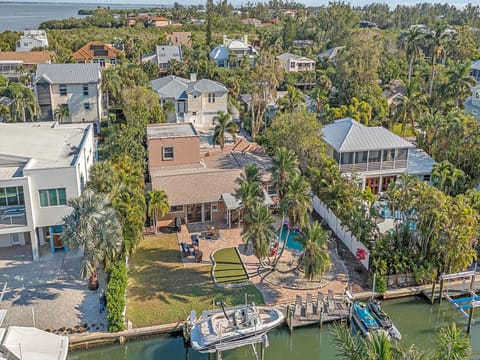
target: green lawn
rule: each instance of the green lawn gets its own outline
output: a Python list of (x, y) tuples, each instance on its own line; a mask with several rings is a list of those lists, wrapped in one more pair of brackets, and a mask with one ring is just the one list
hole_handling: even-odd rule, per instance
[(196, 310), (198, 315), (204, 309), (212, 308), (213, 299), (223, 298), (226, 304), (231, 305), (243, 303), (245, 291), (249, 294), (248, 300), (263, 305), (263, 299), (259, 291), (252, 284), (238, 289), (224, 290), (215, 287), (211, 278), (211, 265), (192, 268), (183, 268), (175, 235), (161, 235), (154, 237), (146, 237), (142, 242), (131, 259), (131, 265), (129, 269), (129, 274), (127, 294), (127, 319), (132, 322), (134, 327), (148, 326), (185, 320), (192, 309)]
[[(399, 136), (402, 136), (402, 124), (395, 124), (392, 130), (392, 132)], [(414, 131), (411, 126), (412, 125), (407, 124), (406, 129), (406, 137), (413, 137), (416, 135)]]
[(235, 248), (225, 248), (216, 251), (213, 256), (216, 263), (215, 270), (215, 277), (217, 282), (221, 284), (229, 284), (246, 282), (248, 279), (248, 277), (240, 259), (237, 252), (236, 252)]

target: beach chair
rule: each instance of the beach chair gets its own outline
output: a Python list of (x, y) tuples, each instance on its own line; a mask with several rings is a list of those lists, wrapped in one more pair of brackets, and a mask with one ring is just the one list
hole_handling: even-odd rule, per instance
[(308, 293), (307, 292), (306, 299), (306, 316), (307, 318), (311, 318), (313, 315), (313, 305), (312, 294)]
[(301, 295), (296, 295), (295, 309), (294, 313), (294, 317), (297, 318), (301, 317), (302, 309), (302, 299)]

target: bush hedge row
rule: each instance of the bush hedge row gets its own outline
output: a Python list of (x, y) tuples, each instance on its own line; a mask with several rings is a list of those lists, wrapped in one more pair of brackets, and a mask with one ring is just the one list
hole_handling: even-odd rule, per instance
[(109, 278), (106, 297), (107, 302), (106, 306), (108, 323), (108, 330), (111, 332), (117, 332), (125, 329), (124, 320), (122, 314), (125, 307), (125, 294), (127, 283), (127, 268), (123, 259), (120, 259), (113, 264), (110, 270)]

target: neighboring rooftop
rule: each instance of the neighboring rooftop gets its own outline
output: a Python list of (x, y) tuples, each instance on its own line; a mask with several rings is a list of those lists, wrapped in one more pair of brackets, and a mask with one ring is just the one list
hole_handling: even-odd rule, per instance
[(277, 56), (278, 59), (283, 61), (291, 59), (289, 60), (292, 60), (310, 62), (315, 62), (315, 61), (309, 58), (302, 56), (290, 53), (284, 53), (282, 54)]
[(188, 137), (193, 136), (197, 137), (199, 136), (192, 123), (167, 123), (165, 124), (153, 124), (147, 126), (147, 139), (163, 138), (180, 137)]
[(34, 83), (38, 82), (42, 78), (51, 83), (56, 84), (64, 83), (67, 84), (73, 84), (96, 83), (101, 79), (100, 66), (97, 62), (92, 64), (39, 64), (36, 71)]
[(117, 49), (111, 45), (98, 41), (91, 41), (76, 51), (72, 56), (73, 59), (79, 60), (88, 59), (92, 59), (96, 57), (102, 57), (115, 58), (119, 53), (123, 53), (122, 51)]
[(329, 144), (337, 151), (341, 152), (369, 150), (377, 150), (393, 148), (413, 148), (414, 146), (409, 142), (386, 129), (380, 126), (372, 127), (368, 127), (348, 117), (336, 121), (323, 127), (323, 140)]
[(172, 98), (177, 99), (188, 87), (190, 80), (172, 75), (155, 79), (150, 82), (152, 89), (158, 93), (161, 98)]
[(6, 51), (0, 51), (0, 61), (20, 61), (26, 65), (32, 65), (44, 63), (50, 63), (54, 57), (54, 53), (49, 51), (32, 51), (28, 52)]
[(480, 60), (474, 60), (476, 61), (472, 61), (471, 66), (471, 70), (480, 70)]
[(86, 129), (91, 125), (78, 124), (56, 126), (54, 122), (39, 122), (35, 123), (14, 123), (6, 124), (0, 123), (0, 158), (22, 158), (29, 163), (24, 169), (47, 168), (70, 166), (86, 133)]
[(423, 150), (418, 148), (414, 148), (409, 151), (407, 167), (407, 174), (412, 175), (431, 174), (433, 166), (436, 162)]
[(187, 90), (186, 88), (186, 93), (189, 93), (193, 91), (197, 91), (201, 93), (210, 92), (228, 92), (228, 90), (225, 86), (218, 82), (212, 80), (206, 79), (202, 79), (197, 81), (189, 83)]

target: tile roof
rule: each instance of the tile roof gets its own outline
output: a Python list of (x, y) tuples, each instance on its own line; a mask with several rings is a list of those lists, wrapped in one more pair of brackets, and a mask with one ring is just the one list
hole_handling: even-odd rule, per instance
[(38, 51), (20, 52), (14, 51), (0, 51), (0, 61), (7, 61), (11, 60), (16, 61), (21, 61), (27, 65), (34, 65), (44, 63), (50, 63), (53, 58), (54, 58), (55, 54), (50, 51)]
[(414, 146), (409, 142), (380, 126), (374, 127), (368, 127), (348, 117), (336, 121), (323, 127), (323, 139), (337, 151), (341, 152), (369, 150), (376, 150), (394, 148), (413, 148)]
[(49, 82), (54, 84), (58, 84), (62, 83), (69, 84), (96, 83), (101, 79), (100, 66), (99, 64), (39, 64), (36, 71), (34, 83), (43, 78)]
[(119, 54), (123, 53), (122, 51), (117, 49), (111, 45), (98, 41), (91, 41), (79, 49), (74, 53), (73, 52), (72, 58), (76, 60), (91, 59), (98, 57), (99, 58), (115, 58)]

